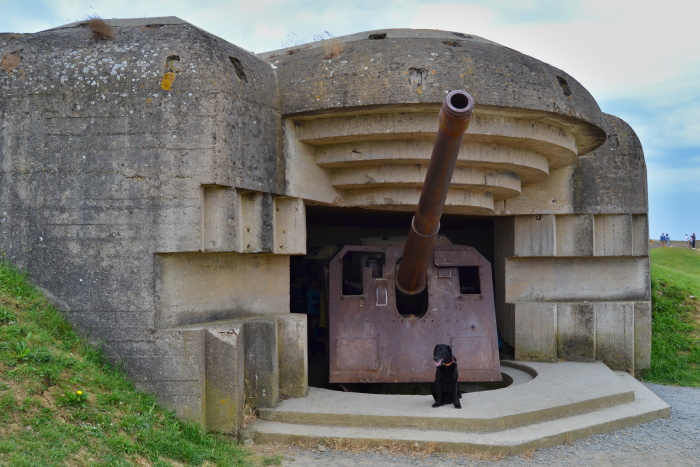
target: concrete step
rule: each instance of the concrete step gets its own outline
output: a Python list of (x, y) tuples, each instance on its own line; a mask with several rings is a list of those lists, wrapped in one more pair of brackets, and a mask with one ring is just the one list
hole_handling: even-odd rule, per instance
[(670, 407), (640, 383), (625, 373), (612, 372), (601, 363), (564, 363), (552, 364), (526, 364), (538, 373), (531, 382), (494, 391), (464, 394), (462, 411), (447, 406), (431, 409), (431, 396), (393, 396), (326, 392), (314, 388), (306, 398), (285, 401), (273, 409), (260, 410), (260, 418), (246, 428), (243, 435), (257, 443), (279, 442), (289, 443), (301, 440), (322, 443), (330, 439), (363, 445), (404, 444), (409, 447), (430, 445), (432, 449), (450, 452), (481, 451), (511, 455), (530, 450), (543, 448), (669, 416)]
[[(394, 427), (483, 432), (500, 430), (592, 411), (634, 401), (634, 392), (628, 384), (602, 363), (587, 363), (566, 362), (557, 364), (555, 372), (551, 364), (529, 364), (525, 367), (534, 377), (524, 384), (514, 385), (497, 390), (468, 393), (464, 394), (461, 403), (464, 409), (458, 410), (451, 405), (432, 409), (433, 396), (386, 395), (350, 393), (311, 388), (305, 398), (287, 400), (273, 408), (259, 409), (258, 416), (266, 420), (290, 423), (368, 427)], [(511, 362), (502, 362), (503, 371), (508, 372), (515, 368), (523, 368), (522, 364)]]

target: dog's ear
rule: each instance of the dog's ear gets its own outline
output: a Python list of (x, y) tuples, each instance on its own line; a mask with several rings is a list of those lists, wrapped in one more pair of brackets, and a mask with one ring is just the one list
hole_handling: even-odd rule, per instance
[(452, 353), (452, 350), (450, 345), (446, 345), (447, 350), (451, 353)]

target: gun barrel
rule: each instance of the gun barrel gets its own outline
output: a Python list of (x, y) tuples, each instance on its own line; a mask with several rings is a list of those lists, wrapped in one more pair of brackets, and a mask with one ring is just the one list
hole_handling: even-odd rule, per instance
[(439, 229), (441, 217), (464, 134), (469, 124), (475, 102), (471, 95), (461, 90), (451, 91), (446, 97), (439, 113), (439, 127), (420, 197), (417, 210), (412, 222), (399, 266), (396, 279), (397, 288), (401, 295), (410, 297), (419, 294), (425, 289), (427, 271)]

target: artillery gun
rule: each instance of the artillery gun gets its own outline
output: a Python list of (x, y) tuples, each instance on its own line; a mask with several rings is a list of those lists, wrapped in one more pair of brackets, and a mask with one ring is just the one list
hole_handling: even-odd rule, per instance
[(413, 217), (405, 245), (345, 245), (329, 263), (329, 359), (331, 383), (398, 383), (429, 382), (434, 378), (433, 349), (436, 344), (450, 344), (457, 358), (460, 381), (501, 381), (491, 264), (473, 247), (454, 245), (446, 238), (439, 236), (440, 220), (463, 136), (469, 124), (474, 104), (473, 98), (466, 92), (457, 90), (447, 94), (439, 114), (439, 127), (415, 216)]

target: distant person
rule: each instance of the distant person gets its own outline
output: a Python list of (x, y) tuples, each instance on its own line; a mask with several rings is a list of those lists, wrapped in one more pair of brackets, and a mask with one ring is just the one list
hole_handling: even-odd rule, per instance
[(691, 241), (692, 249), (695, 249), (696, 235), (694, 232), (691, 236)]
[(685, 241), (688, 248), (690, 248), (690, 238), (686, 233), (685, 235)]
[(661, 247), (665, 247), (665, 242), (666, 238), (665, 233), (662, 233), (660, 237), (660, 239)]
[(667, 232), (666, 237), (666, 246), (669, 247), (671, 246), (671, 241), (670, 236)]

